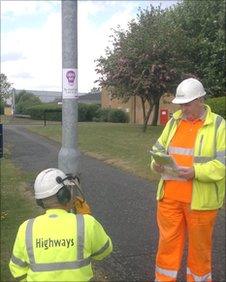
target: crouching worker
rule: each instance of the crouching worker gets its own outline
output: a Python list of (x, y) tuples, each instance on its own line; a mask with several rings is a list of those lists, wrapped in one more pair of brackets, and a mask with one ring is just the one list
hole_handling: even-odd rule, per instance
[(15, 278), (24, 281), (88, 281), (93, 277), (93, 273), (91, 265), (91, 259), (101, 260), (107, 256), (112, 252), (112, 243), (110, 238), (106, 233), (100, 223), (93, 217), (87, 214), (80, 214), (68, 213), (73, 207), (73, 200), (71, 196), (71, 192), (68, 185), (70, 181), (66, 175), (59, 169), (51, 168), (43, 171), (37, 176), (34, 186), (36, 202), (46, 210), (45, 214), (29, 220), (25, 221), (19, 228), (15, 242), (11, 259), (9, 265), (12, 274)]

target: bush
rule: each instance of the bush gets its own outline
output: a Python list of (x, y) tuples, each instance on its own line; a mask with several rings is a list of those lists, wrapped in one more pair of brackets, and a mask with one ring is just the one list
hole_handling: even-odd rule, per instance
[(31, 117), (31, 119), (39, 120), (43, 120), (44, 118), (44, 112), (46, 116), (46, 120), (56, 121), (60, 121), (62, 118), (62, 111), (61, 106), (54, 103), (46, 103), (44, 104), (38, 105), (31, 107), (27, 109), (27, 115), (28, 113)]
[(18, 93), (15, 98), (16, 108), (16, 113), (23, 114), (29, 114), (27, 109), (35, 105), (39, 105), (42, 104), (41, 100), (32, 93), (30, 92), (25, 91), (27, 90), (23, 90)]
[(80, 122), (87, 121), (91, 121), (98, 116), (98, 110), (100, 109), (100, 105), (98, 104), (84, 104), (80, 103), (82, 104), (78, 104), (78, 121)]
[(128, 116), (124, 111), (117, 109), (112, 109), (109, 113), (109, 122), (118, 123), (124, 123), (128, 122)]
[(123, 111), (119, 109), (118, 109), (102, 108), (104, 109), (99, 109), (97, 113), (97, 117), (92, 121), (108, 122), (119, 123), (124, 123), (128, 122), (129, 119), (127, 114)]
[(4, 113), (4, 101), (3, 103), (2, 99), (0, 99), (0, 114), (3, 115)]
[[(84, 121), (88, 122), (92, 121), (101, 122), (124, 123), (128, 122), (128, 115), (124, 111), (117, 109), (111, 109), (109, 108), (101, 109), (99, 104), (78, 104), (78, 122), (84, 122)], [(42, 103), (44, 104), (34, 106), (27, 109), (26, 113), (30, 115), (32, 119), (44, 120), (44, 112), (46, 112), (46, 120), (57, 121), (61, 121), (62, 117), (62, 109), (61, 105), (57, 105), (56, 103)]]
[[(27, 114), (29, 114), (30, 115), (32, 119), (39, 119), (43, 120), (44, 118), (44, 112), (46, 116), (46, 120), (57, 121), (61, 121), (62, 117), (62, 106), (55, 103), (45, 103), (43, 104), (34, 106), (27, 109)], [(101, 105), (95, 104), (78, 104), (78, 120), (79, 122), (86, 121), (91, 121), (96, 117), (99, 115), (97, 113)]]
[(224, 96), (225, 97), (210, 98), (206, 100), (206, 104), (208, 104), (213, 112), (220, 115), (221, 116), (225, 119), (226, 119), (226, 97)]
[(97, 115), (93, 121), (106, 122), (110, 121), (109, 120), (109, 114), (111, 110), (110, 108), (105, 108), (101, 109), (101, 108), (97, 111)]

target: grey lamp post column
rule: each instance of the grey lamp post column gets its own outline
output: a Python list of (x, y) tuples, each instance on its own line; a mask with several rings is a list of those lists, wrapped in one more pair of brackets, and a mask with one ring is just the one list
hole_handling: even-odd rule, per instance
[(66, 174), (75, 176), (78, 172), (78, 169), (80, 153), (77, 146), (77, 133), (78, 111), (78, 104), (77, 100), (78, 96), (78, 92), (77, 59), (77, 0), (61, 0), (62, 8), (62, 76), (63, 74), (62, 81), (62, 146), (59, 152), (58, 157), (58, 167)]

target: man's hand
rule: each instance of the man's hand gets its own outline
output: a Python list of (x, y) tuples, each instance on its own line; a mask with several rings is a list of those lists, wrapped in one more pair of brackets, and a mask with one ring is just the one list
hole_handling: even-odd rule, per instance
[(76, 197), (74, 201), (74, 208), (76, 213), (85, 214), (90, 214), (91, 216), (91, 211), (90, 207), (87, 203), (87, 202), (82, 199), (81, 197), (77, 196)]
[(161, 173), (165, 172), (164, 171), (164, 166), (161, 165), (156, 163), (155, 161), (153, 164), (153, 168), (156, 172)]
[(195, 176), (195, 172), (193, 167), (189, 168), (179, 168), (179, 176), (188, 180), (193, 179)]

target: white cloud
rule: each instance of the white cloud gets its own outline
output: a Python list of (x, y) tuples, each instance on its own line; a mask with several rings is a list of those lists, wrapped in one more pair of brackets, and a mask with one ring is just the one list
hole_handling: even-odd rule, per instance
[(18, 16), (31, 14), (38, 13), (40, 10), (43, 14), (43, 12), (51, 12), (54, 2), (55, 1), (23, 1), (19, 0), (15, 1), (3, 0), (5, 1), (1, 1), (1, 7), (2, 11), (1, 13), (4, 17), (9, 15), (18, 17)]
[[(107, 46), (111, 46), (109, 39), (109, 37), (112, 33), (112, 28), (116, 28), (119, 24), (123, 29), (126, 29), (128, 23), (134, 16), (133, 9), (135, 5), (128, 5), (128, 2), (122, 1), (122, 7), (120, 2), (120, 10), (116, 13), (111, 16), (99, 29), (96, 29), (96, 26), (91, 22), (88, 19), (89, 10), (85, 10), (85, 4), (81, 5), (78, 15), (78, 55), (79, 87), (83, 92), (84, 87), (89, 85), (86, 91), (88, 91), (94, 86), (98, 86), (97, 84), (95, 85), (94, 82), (98, 77), (94, 70), (95, 70), (96, 66), (95, 60), (99, 58), (100, 56), (105, 54), (105, 50)], [(106, 10), (107, 6), (105, 5), (110, 5), (119, 4), (117, 1), (104, 1), (98, 6), (99, 10)], [(126, 7), (126, 10), (121, 8)]]
[[(62, 80), (61, 79), (62, 68), (61, 31), (61, 8), (60, 1), (2, 1), (1, 13), (2, 21), (6, 27), (7, 20), (14, 24), (14, 29), (10, 30), (2, 30), (1, 39), (1, 54), (2, 58), (1, 71), (6, 74), (10, 82), (14, 83), (14, 87), (18, 89), (49, 90), (61, 91)], [(94, 82), (97, 78), (95, 71), (96, 64), (94, 60), (105, 54), (106, 47), (110, 45), (109, 36), (112, 32), (111, 29), (116, 28), (118, 24), (125, 30), (129, 21), (136, 16), (137, 9), (139, 5), (138, 1), (78, 1), (78, 86), (79, 92), (88, 92), (94, 86)], [(42, 14), (42, 21), (38, 24), (32, 21), (28, 22), (25, 21), (26, 17), (33, 15), (37, 17), (38, 13)], [(151, 1), (140, 1), (140, 4), (144, 5), (148, 6)], [(21, 16), (23, 16), (24, 21), (22, 27)], [(104, 21), (100, 15), (105, 16)], [(136, 6), (136, 12), (133, 11)], [(18, 26), (15, 25), (18, 20)]]
[[(30, 27), (24, 28), (19, 28), (6, 33), (2, 33), (2, 39), (1, 44), (2, 56), (12, 53), (20, 54), (21, 58), (17, 58), (17, 61), (9, 60), (1, 63), (1, 71), (6, 74), (10, 82), (14, 83), (14, 87), (18, 89), (56, 90), (61, 90), (61, 20), (60, 11), (57, 12), (50, 13), (44, 25), (34, 28)], [(18, 74), (22, 74), (25, 73), (30, 73), (30, 78), (23, 75), (19, 76)]]

